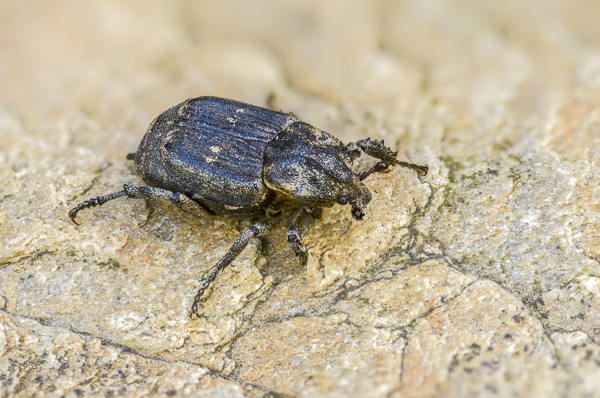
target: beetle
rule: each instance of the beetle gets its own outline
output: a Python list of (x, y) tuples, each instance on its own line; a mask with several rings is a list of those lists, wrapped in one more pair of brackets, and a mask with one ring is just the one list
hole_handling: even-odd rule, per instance
[[(323, 207), (330, 207), (335, 204), (350, 205), (353, 218), (361, 221), (364, 215), (363, 208), (371, 201), (371, 193), (362, 181), (374, 172), (380, 172), (396, 164), (428, 174), (428, 166), (397, 161), (395, 153), (381, 141), (367, 139), (345, 145), (340, 140), (324, 131), (302, 121), (292, 113), (284, 113), (228, 99), (207, 96), (189, 99), (163, 112), (151, 123), (136, 152), (127, 155), (127, 159), (134, 160), (136, 173), (148, 186), (124, 185), (121, 191), (91, 199), (79, 204), (68, 213), (74, 224), (78, 212), (123, 196), (134, 198), (169, 200), (183, 210), (200, 217), (218, 216), (234, 219), (255, 219), (254, 223), (235, 242), (228, 251), (209, 272), (208, 277), (202, 281), (193, 302), (190, 317), (197, 316), (200, 299), (219, 273), (239, 255), (252, 237), (261, 235), (273, 228), (284, 211), (295, 212), (287, 231), (288, 242), (303, 266), (307, 261), (307, 250), (302, 241), (302, 237), (315, 219), (321, 218)], [(361, 155), (361, 151), (381, 161), (363, 173), (351, 171), (352, 162)]]

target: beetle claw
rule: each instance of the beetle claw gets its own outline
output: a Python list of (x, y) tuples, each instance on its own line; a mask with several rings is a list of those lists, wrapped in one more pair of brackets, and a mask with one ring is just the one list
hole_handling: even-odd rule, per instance
[(197, 318), (198, 317), (197, 306), (197, 302), (194, 302), (192, 306), (192, 308), (190, 314), (190, 319), (194, 319), (193, 318), (195, 314)]
[(303, 266), (306, 265), (308, 259), (308, 255), (306, 247), (305, 247), (297, 236), (293, 235), (292, 236), (287, 238), (292, 248), (295, 253), (296, 257), (298, 257), (301, 265)]

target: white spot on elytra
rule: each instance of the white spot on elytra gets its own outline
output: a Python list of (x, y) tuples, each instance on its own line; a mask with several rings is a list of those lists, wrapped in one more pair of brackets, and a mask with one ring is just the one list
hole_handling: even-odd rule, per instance
[(211, 146), (209, 149), (214, 153), (218, 154), (222, 149), (219, 147), (215, 146)]

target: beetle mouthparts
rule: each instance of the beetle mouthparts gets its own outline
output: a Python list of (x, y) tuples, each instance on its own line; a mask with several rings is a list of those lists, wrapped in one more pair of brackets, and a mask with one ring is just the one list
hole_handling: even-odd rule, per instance
[(362, 209), (363, 208), (358, 207), (354, 204), (353, 203), (351, 212), (354, 219), (358, 221), (361, 221), (365, 215)]

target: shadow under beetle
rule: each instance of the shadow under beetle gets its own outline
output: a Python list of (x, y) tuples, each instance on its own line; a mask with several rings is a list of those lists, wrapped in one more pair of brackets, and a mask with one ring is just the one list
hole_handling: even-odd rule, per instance
[[(236, 219), (256, 219), (212, 269), (195, 296), (190, 316), (198, 315), (198, 304), (203, 294), (219, 273), (233, 261), (247, 245), (251, 237), (261, 235), (273, 228), (283, 210), (293, 210), (295, 214), (287, 232), (288, 241), (303, 265), (307, 260), (307, 251), (301, 239), (314, 220), (320, 218), (323, 207), (350, 204), (353, 218), (360, 220), (364, 217), (363, 208), (371, 201), (371, 193), (361, 181), (370, 175), (396, 164), (428, 174), (428, 166), (396, 161), (396, 154), (381, 141), (367, 139), (345, 145), (335, 137), (301, 120), (292, 113), (282, 113), (232, 100), (213, 97), (200, 97), (187, 100), (165, 111), (153, 121), (135, 153), (129, 154), (127, 158), (135, 161), (136, 174), (150, 187), (140, 187), (125, 184), (122, 191), (88, 200), (78, 205), (69, 212), (69, 216), (76, 225), (75, 218), (80, 210), (101, 204), (121, 196), (171, 201), (184, 211), (203, 217), (214, 215)], [(362, 173), (353, 172), (350, 168), (354, 160), (360, 156), (361, 151), (380, 160), (374, 167)]]

